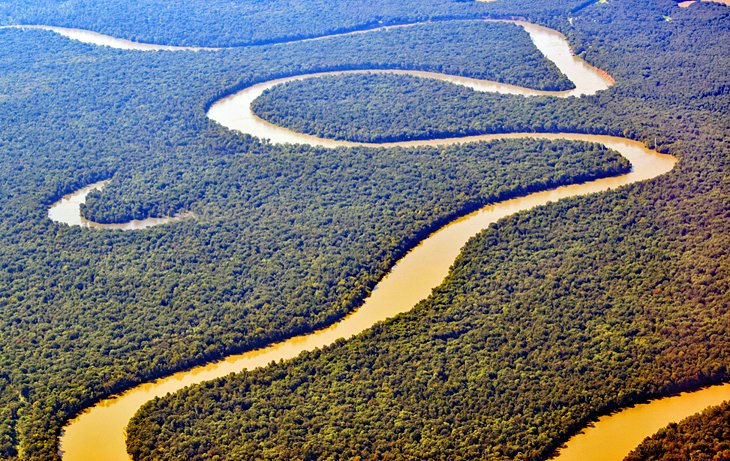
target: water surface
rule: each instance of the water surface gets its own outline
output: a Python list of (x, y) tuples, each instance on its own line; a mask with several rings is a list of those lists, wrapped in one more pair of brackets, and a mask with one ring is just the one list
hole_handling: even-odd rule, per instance
[(618, 413), (602, 417), (593, 425), (587, 428), (580, 434), (574, 436), (553, 460), (558, 461), (621, 461), (647, 437), (652, 435), (662, 428), (699, 412), (710, 406), (717, 405), (725, 401), (730, 401), (730, 383), (714, 386), (700, 390), (660, 399), (622, 410)]
[(121, 223), (107, 224), (99, 223), (88, 220), (81, 215), (80, 205), (84, 203), (89, 193), (95, 190), (101, 190), (110, 182), (107, 180), (91, 184), (72, 193), (65, 196), (51, 206), (48, 211), (48, 216), (52, 221), (73, 226), (79, 226), (87, 228), (103, 229), (112, 230), (138, 230), (169, 223), (193, 216), (191, 213), (183, 213), (172, 217), (148, 218), (141, 220), (134, 220)]

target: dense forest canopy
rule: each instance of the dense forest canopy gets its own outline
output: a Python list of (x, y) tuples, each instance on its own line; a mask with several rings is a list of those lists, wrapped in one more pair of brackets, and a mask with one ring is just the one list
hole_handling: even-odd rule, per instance
[[(95, 400), (139, 382), (235, 351), (244, 350), (329, 323), (349, 312), (401, 254), (426, 234), (448, 220), (490, 201), (527, 191), (626, 171), (627, 164), (615, 154), (595, 145), (538, 141), (507, 141), (447, 148), (322, 150), (299, 146), (278, 146), (230, 132), (208, 120), (204, 113), (209, 103), (232, 89), (279, 76), (344, 68), (394, 67), (436, 70), (445, 65), (464, 75), (493, 75), (495, 79), (508, 78), (506, 67), (489, 59), (490, 54), (468, 28), (445, 24), (456, 44), (484, 60), (448, 60), (437, 42), (424, 43), (418, 27), (405, 29), (394, 43), (386, 31), (294, 45), (277, 45), (212, 53), (134, 53), (81, 44), (41, 31), (1, 30), (0, 66), (4, 69), (0, 109), (0, 195), (0, 240), (0, 349), (0, 457), (49, 460), (57, 458), (57, 439), (62, 423)], [(83, 208), (86, 216), (104, 223), (192, 210), (198, 218), (140, 232), (102, 232), (55, 224), (46, 218), (47, 206), (65, 193), (107, 177), (112, 182)], [(518, 27), (502, 28), (520, 44)], [(537, 78), (524, 84), (540, 86)]]
[[(198, 386), (145, 407), (130, 428), (130, 449), (141, 457), (211, 458), (219, 451), (235, 459), (276, 451), (280, 456), (329, 454), (462, 458), (541, 459), (590, 417), (627, 403), (728, 378), (729, 293), (727, 203), (730, 18), (726, 6), (702, 3), (681, 10), (672, 3), (520, 1), (485, 4), (445, 1), (321, 2), (322, 8), (304, 8), (312, 2), (165, 2), (48, 1), (5, 2), (0, 7), (2, 23), (43, 23), (86, 28), (147, 42), (213, 45), (252, 44), (430, 18), (520, 15), (564, 31), (578, 52), (617, 78), (616, 86), (595, 96), (563, 100), (473, 94), (447, 104), (415, 87), (412, 95), (394, 91), (386, 78), (373, 96), (444, 109), (432, 118), (449, 133), (464, 133), (467, 120), (453, 117), (466, 104), (480, 104), (468, 129), (479, 132), (564, 130), (626, 135), (682, 158), (670, 175), (614, 192), (559, 203), (506, 220), (469, 244), (446, 284), (416, 310), (344, 344), (265, 370)], [(351, 310), (399, 255), (439, 224), (491, 200), (528, 190), (626, 170), (625, 162), (598, 146), (560, 142), (510, 141), (436, 149), (326, 149), (274, 145), (227, 131), (206, 118), (205, 110), (216, 98), (258, 81), (316, 71), (391, 67), (439, 71), (511, 81), (517, 64), (535, 62), (518, 27), (442, 23), (296, 44), (263, 46), (212, 53), (134, 53), (78, 44), (47, 32), (0, 29), (0, 80), (0, 413), (0, 459), (57, 459), (57, 436), (65, 420), (97, 399), (152, 377), (328, 324)], [(109, 177), (112, 183), (83, 209), (86, 216), (105, 223), (192, 210), (198, 218), (141, 232), (98, 232), (54, 224), (45, 217), (48, 204), (79, 187)], [(520, 74), (519, 84), (534, 87), (565, 80), (545, 65), (539, 75)], [(516, 53), (507, 68), (487, 39), (495, 29)], [(414, 110), (404, 135), (422, 131), (426, 117)], [(154, 452), (161, 439), (177, 442), (167, 453)], [(335, 80), (323, 84), (356, 87), (357, 81)], [(377, 137), (385, 133), (359, 119)]]
[[(713, 130), (710, 136), (721, 137), (725, 125), (723, 108), (730, 106), (730, 99), (725, 66), (728, 61), (727, 7), (710, 4), (696, 6), (689, 10), (675, 8), (673, 12), (658, 8), (642, 12), (631, 12), (635, 17), (628, 21), (591, 17), (592, 7), (574, 19), (573, 38), (577, 43), (576, 48), (585, 52), (590, 61), (609, 71), (617, 80), (610, 90), (578, 99), (530, 98), (482, 93), (454, 85), (405, 76), (342, 76), (293, 82), (273, 88), (254, 103), (255, 112), (266, 119), (300, 131), (333, 138), (369, 141), (470, 135), (487, 132), (535, 131), (542, 132), (571, 131), (636, 136), (643, 132), (645, 142), (672, 144), (684, 130), (692, 134)], [(627, 35), (635, 32), (635, 24), (664, 21), (662, 14), (673, 14), (673, 20), (658, 30), (649, 28), (633, 41), (609, 43), (626, 54), (647, 53), (644, 49), (648, 43), (661, 43), (667, 50), (643, 61), (609, 59), (611, 51), (584, 43), (585, 38), (576, 27), (580, 25), (593, 29), (597, 42), (604, 43), (607, 39), (598, 32), (610, 26)], [(677, 111), (680, 106), (682, 110), (674, 116), (653, 117), (652, 112)], [(651, 99), (651, 104), (628, 104), (643, 97)], [(367, 103), (353, 104), (357, 97), (364, 97), (367, 92)], [(619, 4), (612, 7), (616, 14), (626, 15)], [(707, 43), (706, 33), (713, 33), (714, 43)], [(693, 117), (682, 117), (683, 110), (691, 110)]]
[[(575, 103), (560, 104), (552, 102), (549, 96), (538, 97), (545, 107), (536, 109), (532, 102), (526, 102), (524, 96), (503, 96), (480, 92), (455, 84), (407, 75), (357, 74), (323, 77), (285, 83), (268, 90), (252, 104), (253, 111), (264, 120), (293, 130), (326, 138), (364, 142), (387, 142), (475, 135), (485, 133), (541, 131), (546, 132), (567, 131), (571, 128), (570, 111), (558, 118), (554, 113), (560, 105), (575, 110)], [(532, 118), (524, 122), (513, 116), (519, 111), (531, 113)], [(604, 132), (594, 122), (586, 126), (585, 131)], [(366, 104), (355, 104), (362, 100), (367, 100)]]
[(100, 2), (96, 0), (77, 0), (71, 3), (55, 0), (17, 0), (0, 4), (0, 24), (42, 24), (86, 29), (147, 43), (180, 45), (233, 46), (278, 42), (416, 21), (456, 18), (526, 16), (552, 17), (585, 4), (585, 0), (543, 0), (538, 4), (530, 0), (517, 0), (489, 3), (447, 0), (385, 0), (344, 2), (336, 0), (197, 0), (178, 2), (163, 0)]

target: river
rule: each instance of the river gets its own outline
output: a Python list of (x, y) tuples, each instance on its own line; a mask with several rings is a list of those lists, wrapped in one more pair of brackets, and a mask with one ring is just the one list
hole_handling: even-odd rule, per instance
[[(368, 328), (378, 322), (410, 310), (418, 301), (427, 297), (433, 288), (440, 284), (465, 242), (492, 223), (508, 215), (564, 198), (598, 192), (658, 176), (672, 169), (675, 163), (674, 157), (655, 153), (637, 142), (615, 137), (572, 134), (516, 134), (474, 137), (480, 139), (533, 137), (547, 139), (568, 139), (598, 142), (618, 151), (632, 163), (632, 171), (624, 175), (561, 187), (489, 205), (469, 215), (454, 221), (431, 235), (401, 259), (377, 285), (371, 295), (359, 309), (331, 327), (273, 345), (263, 349), (228, 357), (223, 361), (194, 368), (151, 383), (142, 384), (118, 396), (104, 400), (82, 414), (67, 425), (61, 439), (61, 448), (64, 461), (80, 461), (94, 459), (129, 461), (125, 447), (124, 427), (140, 406), (150, 400), (198, 383), (225, 376), (233, 372), (265, 366), (271, 362), (295, 357), (301, 352), (328, 345), (340, 338), (348, 338)], [(634, 433), (642, 434), (638, 429)]]
[[(632, 163), (632, 171), (626, 175), (567, 186), (489, 205), (442, 228), (421, 242), (396, 264), (381, 281), (359, 309), (330, 327), (257, 350), (234, 356), (135, 387), (119, 395), (101, 401), (72, 420), (64, 427), (59, 446), (64, 461), (90, 460), (127, 461), (124, 428), (139, 407), (149, 400), (191, 385), (243, 370), (266, 366), (270, 362), (294, 357), (303, 351), (325, 346), (340, 338), (347, 338), (368, 328), (377, 322), (409, 310), (441, 283), (464, 243), (475, 234), (505, 216), (564, 198), (598, 192), (652, 178), (670, 171), (677, 159), (648, 149), (640, 143), (616, 137), (567, 133), (540, 134), (528, 133), (505, 134), (382, 144), (377, 146), (441, 145), (484, 140), (530, 137), (548, 139), (567, 139), (596, 142), (616, 150)], [(730, 384), (654, 401), (602, 418), (593, 426), (570, 440), (557, 459), (562, 461), (590, 459), (594, 461), (620, 460), (642, 439), (668, 423), (730, 398)], [(535, 44), (577, 87), (567, 92), (543, 92), (490, 82), (429, 73), (405, 71), (384, 71), (434, 78), (468, 86), (479, 91), (491, 91), (528, 96), (543, 94), (561, 97), (591, 94), (611, 86), (611, 78), (573, 55), (566, 40), (561, 34), (539, 26), (517, 21), (529, 34)], [(293, 132), (264, 122), (250, 111), (250, 102), (268, 88), (287, 81), (324, 75), (299, 76), (267, 82), (247, 88), (212, 105), (207, 115), (225, 126), (279, 143), (290, 142), (331, 147), (356, 144), (340, 141), (326, 140)], [(151, 45), (140, 45), (103, 36), (104, 45), (144, 51), (167, 49)], [(78, 215), (78, 204), (65, 208), (69, 220), (56, 218), (58, 211), (49, 210), (49, 216), (71, 224), (87, 225)], [(104, 185), (96, 183), (79, 192), (72, 198), (81, 204), (90, 190)], [(662, 414), (648, 423), (644, 418), (648, 415)], [(620, 427), (619, 433), (610, 427)]]
[(95, 190), (102, 190), (110, 181), (105, 180), (84, 187), (72, 193), (66, 195), (56, 202), (52, 204), (48, 211), (48, 216), (52, 221), (69, 225), (77, 225), (82, 227), (99, 229), (134, 230), (140, 230), (173, 222), (189, 217), (193, 217), (192, 213), (183, 213), (171, 217), (149, 218), (141, 220), (134, 220), (121, 223), (115, 223), (107, 224), (94, 222), (82, 217), (79, 205), (84, 204), (89, 193)]

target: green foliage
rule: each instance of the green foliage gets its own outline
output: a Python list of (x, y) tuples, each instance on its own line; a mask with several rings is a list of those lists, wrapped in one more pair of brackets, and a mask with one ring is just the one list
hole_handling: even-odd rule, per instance
[(690, 417), (678, 423), (671, 424), (654, 435), (646, 439), (624, 461), (722, 461), (730, 459), (730, 401), (719, 406), (712, 407), (696, 415)]
[[(593, 416), (655, 395), (728, 377), (728, 262), (707, 257), (728, 243), (727, 236), (717, 235), (723, 224), (724, 192), (705, 191), (686, 204), (704, 211), (691, 213), (675, 208), (674, 195), (659, 187), (646, 185), (641, 196), (627, 192), (567, 202), (512, 218), (484, 233), (466, 247), (447, 282), (412, 312), (379, 326), (353, 340), (266, 370), (243, 374), (184, 391), (146, 405), (129, 427), (129, 449), (141, 459), (203, 459), (217, 454), (220, 459), (289, 459), (311, 452), (314, 458), (327, 458), (343, 452), (348, 457), (388, 459), (541, 459)], [(709, 275), (698, 284), (698, 266)], [(173, 447), (161, 442), (175, 439)]]
[[(487, 202), (536, 189), (623, 172), (628, 166), (615, 154), (595, 145), (523, 140), (444, 148), (323, 150), (299, 146), (276, 146), (225, 130), (205, 117), (206, 104), (231, 89), (278, 76), (323, 70), (384, 66), (434, 69), (437, 43), (425, 47), (415, 26), (392, 44), (389, 31), (293, 45), (280, 45), (213, 53), (134, 53), (78, 44), (44, 31), (1, 30), (0, 66), (3, 70), (0, 115), (0, 291), (0, 458), (13, 458), (20, 449), (26, 459), (58, 460), (57, 439), (61, 426), (70, 416), (102, 397), (172, 371), (307, 331), (342, 317), (358, 303), (399, 256), (432, 229)], [(140, 232), (104, 232), (57, 225), (46, 218), (46, 207), (62, 195), (94, 181), (111, 177), (111, 184), (84, 207), (85, 216), (105, 223), (192, 210), (198, 218)], [(486, 62), (467, 63), (443, 61), (472, 75), (504, 67)], [(464, 45), (465, 53), (485, 46), (475, 41)], [(409, 43), (419, 52), (397, 51)], [(451, 29), (454, 42), (460, 39), (458, 26)]]
[[(640, 133), (653, 145), (657, 138), (668, 145), (680, 138), (680, 132), (692, 137), (699, 131), (714, 130), (713, 136), (721, 136), (725, 123), (716, 119), (730, 103), (730, 91), (725, 72), (730, 65), (730, 57), (726, 51), (730, 45), (726, 24), (730, 17), (727, 8), (715, 5), (688, 10), (677, 8), (673, 13), (673, 21), (666, 21), (659, 15), (665, 11), (645, 11), (640, 18), (622, 21), (597, 16), (596, 12), (608, 7), (597, 5), (574, 19), (573, 35), (578, 43), (578, 50), (585, 49), (590, 61), (609, 71), (618, 80), (614, 86), (593, 96), (563, 99), (544, 97), (527, 98), (478, 92), (452, 84), (406, 76), (378, 75), (353, 75), (296, 81), (274, 88), (254, 102), (255, 112), (267, 120), (299, 131), (331, 138), (365, 141), (385, 141), (520, 131), (554, 132), (559, 131), (574, 131), (620, 135), (635, 137)], [(650, 19), (655, 23), (632, 41), (609, 41), (600, 31), (610, 28), (623, 37), (636, 33), (636, 24), (646, 25)], [(649, 60), (618, 59), (614, 56), (646, 55), (648, 49), (655, 53)], [(705, 33), (712, 33), (716, 41), (708, 44)], [(656, 117), (652, 114), (664, 111), (675, 114)], [(602, 46), (583, 43), (590, 38)], [(620, 3), (614, 9), (624, 11)], [(357, 99), (368, 103), (353, 104)], [(715, 12), (712, 16), (704, 8)]]
[[(327, 138), (365, 142), (388, 142), (476, 135), (476, 134), (521, 131), (560, 131), (570, 125), (570, 116), (556, 117), (551, 113), (556, 108), (550, 103), (537, 115), (550, 120), (544, 125), (512, 121), (510, 114), (528, 111), (522, 97), (500, 97), (483, 93), (458, 85), (415, 76), (368, 74), (335, 76), (290, 82), (268, 90), (251, 105), (255, 113), (266, 121), (301, 132)], [(550, 100), (546, 98), (539, 98), (542, 103)], [(368, 101), (361, 105), (355, 101)]]
[[(347, 313), (419, 234), (488, 200), (499, 183), (501, 196), (533, 184), (614, 172), (623, 165), (596, 157), (576, 166), (573, 154), (587, 147), (556, 143), (499, 143), (447, 149), (326, 151), (293, 146), (277, 147), (231, 133), (205, 119), (206, 104), (230, 90), (275, 77), (325, 70), (390, 66), (431, 70), (448, 64), (468, 75), (491, 71), (490, 62), (453, 63), (430, 48), (408, 56), (405, 44), (417, 42), (417, 29), (391, 44), (384, 32), (285, 46), (269, 46), (218, 53), (129, 53), (71, 43), (50, 33), (1, 30), (0, 163), (0, 458), (14, 458), (19, 445), (28, 459), (57, 459), (56, 436), (67, 417), (99, 398), (154, 376), (313, 328)], [(350, 457), (351, 450), (383, 458), (451, 454), (457, 457), (541, 457), (589, 417), (628, 402), (728, 377), (728, 168), (727, 11), (706, 3), (681, 11), (669, 3), (641, 4), (618, 1), (582, 8), (569, 28), (564, 2), (498, 2), (483, 8), (541, 18), (560, 27), (589, 59), (618, 78), (615, 88), (594, 97), (564, 101), (488, 96), (478, 117), (479, 130), (554, 129), (625, 134), (681, 156), (682, 161), (669, 176), (604, 195), (557, 204), (504, 222), (472, 243), (446, 286), (420, 309), (346, 344), (308, 355), (294, 363), (201, 386), (148, 406), (130, 429), (132, 450), (144, 457), (162, 440), (177, 443), (166, 456), (239, 457), (276, 445), (282, 456), (316, 455), (321, 446)], [(120, 12), (127, 2), (103, 3), (112, 16), (99, 16), (67, 3), (31, 2), (2, 3), (4, 22), (59, 19), (55, 5), (65, 5), (66, 25), (83, 26), (101, 17), (98, 30), (135, 38), (184, 43), (182, 29), (196, 44), (238, 43), (242, 37), (206, 37), (209, 22), (248, 20), (249, 16), (199, 14), (192, 8), (164, 23), (165, 9), (150, 2), (133, 6), (127, 22)], [(199, 220), (133, 233), (87, 231), (53, 224), (45, 218), (46, 205), (82, 185), (112, 176), (112, 184), (84, 208), (89, 217), (105, 222), (194, 210)], [(312, 34), (341, 27), (318, 12), (297, 20), (322, 23)], [(455, 26), (448, 32), (473, 56), (489, 43), (467, 42)], [(253, 40), (274, 40), (291, 27), (285, 22)], [(548, 166), (550, 158), (570, 164), (570, 178)], [(521, 159), (514, 167), (495, 161), (510, 156)], [(267, 435), (261, 445), (245, 434)], [(501, 122), (484, 122), (503, 109)], [(261, 31), (272, 24), (261, 14)]]
[(445, 0), (378, 0), (365, 2), (329, 0), (192, 0), (183, 3), (161, 0), (101, 2), (97, 0), (78, 0), (71, 3), (52, 0), (17, 0), (0, 4), (0, 24), (43, 24), (87, 29), (115, 36), (148, 43), (181, 45), (236, 46), (288, 41), (356, 30), (369, 29), (385, 25), (454, 18), (476, 18), (490, 15), (495, 17), (510, 16), (517, 12), (524, 16), (530, 12), (548, 17), (571, 6), (578, 6), (583, 0), (546, 0), (537, 5), (532, 0), (513, 0), (508, 4)]

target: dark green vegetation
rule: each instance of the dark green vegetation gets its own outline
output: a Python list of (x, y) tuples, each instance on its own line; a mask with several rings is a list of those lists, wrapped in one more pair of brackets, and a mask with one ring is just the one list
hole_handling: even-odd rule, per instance
[[(625, 164), (601, 148), (578, 144), (517, 141), (434, 149), (318, 149), (274, 146), (224, 130), (204, 117), (208, 103), (231, 89), (279, 76), (315, 71), (388, 65), (436, 70), (435, 65), (450, 65), (467, 75), (494, 74), (484, 43), (461, 40), (461, 24), (444, 25), (464, 52), (485, 58), (485, 62), (436, 62), (439, 50), (421, 46), (418, 27), (405, 29), (397, 42), (388, 44), (381, 32), (324, 41), (213, 53), (147, 53), (125, 52), (75, 43), (50, 33), (0, 29), (2, 82), (0, 97), (0, 415), (0, 458), (12, 459), (20, 446), (26, 459), (55, 460), (60, 427), (71, 415), (102, 397), (139, 382), (184, 367), (312, 329), (346, 314), (410, 245), (443, 222), (497, 197), (625, 170)], [(141, 232), (103, 232), (57, 225), (45, 218), (48, 204), (83, 185), (110, 177), (113, 182), (84, 209), (92, 219), (109, 222), (192, 210), (198, 218)]]
[[(240, 52), (251, 62), (246, 71), (259, 66), (270, 72), (266, 77), (255, 73), (241, 83), (229, 84), (233, 88), (245, 87), (252, 83), (281, 76), (324, 70), (394, 68), (433, 71), (476, 78), (492, 79), (538, 88), (565, 88), (571, 85), (552, 63), (536, 52), (526, 32), (513, 24), (456, 22), (421, 25), (335, 39), (334, 43), (344, 44), (340, 52), (325, 42), (301, 44), (296, 48), (289, 46), (272, 47), (262, 54), (254, 50)], [(200, 199), (199, 190), (188, 190), (188, 184), (178, 180), (190, 168), (179, 165), (190, 161), (179, 158), (171, 171), (154, 170), (149, 173), (159, 179), (161, 173), (164, 181), (151, 190), (145, 181), (129, 179), (137, 196), (131, 199), (130, 190), (125, 188), (109, 188), (101, 198), (84, 207), (85, 216), (98, 222), (117, 222), (154, 216), (167, 216), (186, 209)], [(283, 63), (292, 60), (298, 63), (283, 70), (272, 70), (270, 61), (274, 56)], [(218, 96), (233, 91), (216, 82), (220, 88)], [(217, 180), (196, 178), (200, 185)], [(345, 57), (348, 53), (357, 57), (353, 60)], [(126, 171), (117, 171), (117, 176), (126, 175)], [(230, 53), (234, 60), (239, 53)], [(165, 120), (165, 126), (169, 126), (169, 120)], [(490, 46), (496, 42), (500, 47)], [(201, 93), (211, 90), (201, 89)]]
[(235, 46), (287, 41), (336, 33), (418, 21), (454, 18), (509, 17), (518, 12), (520, 16), (548, 18), (584, 4), (586, 0), (542, 0), (538, 6), (533, 0), (513, 0), (509, 2), (479, 3), (470, 1), (438, 0), (376, 0), (367, 2), (330, 0), (191, 0), (184, 2), (161, 0), (103, 2), (96, 0), (77, 0), (71, 3), (55, 0), (16, 0), (0, 3), (0, 24), (40, 24), (87, 29), (141, 42), (180, 45)]
[[(699, 130), (719, 130), (708, 119), (730, 105), (730, 96), (725, 69), (728, 63), (727, 7), (711, 4), (681, 10), (675, 7), (650, 11), (629, 21), (610, 24), (609, 18), (595, 24), (590, 14), (604, 7), (598, 6), (586, 9), (574, 19), (576, 27), (567, 29), (578, 51), (588, 52), (589, 61), (609, 71), (618, 81), (612, 89), (594, 96), (565, 100), (547, 97), (528, 98), (481, 93), (456, 85), (404, 76), (380, 75), (359, 75), (332, 77), (292, 82), (272, 89), (254, 103), (255, 112), (266, 119), (299, 131), (331, 138), (365, 141), (386, 141), (469, 135), (490, 132), (536, 131), (540, 132), (573, 131), (621, 135), (669, 144), (681, 138), (680, 132), (692, 136)], [(629, 35), (636, 32), (636, 28), (664, 21), (664, 15), (673, 15), (671, 24), (645, 27), (639, 37), (616, 45), (621, 52), (646, 57), (646, 61), (635, 59), (611, 59), (611, 48), (598, 46), (580, 33), (580, 26), (596, 28), (590, 39), (601, 45), (608, 39), (601, 34), (607, 26), (619, 30), (615, 33)], [(694, 117), (686, 121), (679, 112), (676, 117), (666, 116), (653, 121), (654, 113), (677, 110), (692, 111)], [(703, 27), (698, 27), (696, 18), (717, 32), (719, 44), (707, 43)], [(354, 100), (366, 100), (364, 104), (353, 104)], [(667, 47), (666, 51), (656, 48), (660, 44)]]
[(565, 201), (507, 219), (470, 241), (446, 282), (416, 308), (353, 339), (282, 364), (204, 384), (146, 405), (129, 427), (129, 449), (139, 459), (349, 459), (544, 459), (571, 434), (596, 415), (651, 397), (730, 379), (730, 244), (728, 202), (730, 75), (730, 19), (727, 7), (702, 3), (681, 11), (671, 1), (647, 3), (617, 0), (573, 12), (573, 27), (561, 17), (553, 20), (588, 59), (614, 76), (618, 82), (610, 91), (577, 100), (523, 99), (504, 96), (478, 96), (488, 109), (474, 116), (483, 121), (504, 108), (504, 131), (519, 127), (617, 133), (644, 140), (682, 159), (670, 175), (608, 193)]
[(712, 407), (698, 414), (688, 418), (676, 424), (672, 424), (647, 439), (627, 457), (625, 461), (727, 461), (730, 457), (730, 401), (718, 406)]
[[(285, 83), (266, 92), (251, 105), (256, 114), (269, 122), (301, 132), (327, 138), (365, 142), (386, 142), (473, 135), (488, 132), (534, 131), (528, 123), (511, 121), (510, 109), (520, 110), (524, 105), (521, 97), (502, 102), (489, 94), (477, 92), (463, 86), (435, 80), (404, 75), (358, 74), (308, 79)], [(550, 120), (538, 131), (555, 131), (556, 125)], [(546, 108), (544, 116), (549, 117), (547, 112), (555, 108)], [(356, 101), (368, 101), (362, 105)], [(568, 128), (564, 123), (561, 128)]]

